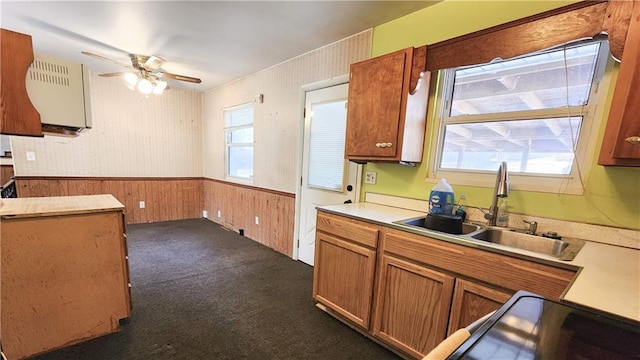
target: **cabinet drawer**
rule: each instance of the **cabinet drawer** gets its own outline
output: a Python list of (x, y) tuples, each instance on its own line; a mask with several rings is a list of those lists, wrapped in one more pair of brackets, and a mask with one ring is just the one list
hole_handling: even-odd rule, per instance
[(330, 214), (318, 212), (316, 228), (319, 231), (335, 235), (348, 240), (371, 248), (377, 248), (378, 234), (378, 227), (374, 225), (359, 221), (337, 216)]
[(432, 266), (514, 291), (525, 290), (553, 298), (559, 298), (575, 276), (575, 271), (555, 267), (465, 246), (399, 231), (385, 229), (382, 238), (382, 249), (384, 253), (395, 254), (416, 262)]

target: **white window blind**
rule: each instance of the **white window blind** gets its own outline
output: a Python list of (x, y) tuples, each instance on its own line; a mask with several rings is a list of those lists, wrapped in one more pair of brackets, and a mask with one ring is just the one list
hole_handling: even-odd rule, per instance
[(311, 109), (312, 113), (311, 118), (309, 148), (309, 162), (308, 185), (312, 187), (336, 191), (344, 191), (345, 166), (344, 153), (346, 126), (346, 100), (340, 100), (342, 101), (314, 104)]

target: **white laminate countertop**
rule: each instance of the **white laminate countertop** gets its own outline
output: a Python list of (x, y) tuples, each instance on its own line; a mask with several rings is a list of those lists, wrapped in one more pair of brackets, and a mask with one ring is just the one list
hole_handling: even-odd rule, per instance
[[(562, 267), (572, 267), (580, 270), (570, 287), (561, 300), (593, 308), (640, 322), (640, 250), (587, 241), (573, 261), (561, 261), (553, 257), (483, 242), (469, 241), (459, 237), (449, 235), (435, 231), (431, 232), (425, 230), (430, 237), (487, 250), (508, 254), (550, 264), (556, 264)], [(317, 209), (403, 230), (408, 230), (405, 226), (394, 224), (394, 222), (427, 215), (426, 213), (370, 203), (356, 203), (352, 204), (321, 206)]]
[(91, 195), (46, 197), (16, 198), (6, 198), (0, 200), (0, 215), (2, 219), (64, 215), (103, 212), (124, 209), (124, 205), (110, 194), (102, 194), (100, 195)]

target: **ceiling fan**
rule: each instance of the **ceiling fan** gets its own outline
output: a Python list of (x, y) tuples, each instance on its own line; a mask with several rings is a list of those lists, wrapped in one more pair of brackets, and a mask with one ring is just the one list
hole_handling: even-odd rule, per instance
[(137, 88), (140, 92), (146, 95), (153, 93), (160, 94), (167, 88), (167, 82), (162, 79), (170, 79), (194, 83), (201, 83), (201, 79), (197, 78), (165, 72), (161, 68), (167, 61), (157, 56), (150, 56), (138, 54), (130, 54), (131, 65), (89, 52), (82, 51), (82, 54), (89, 56), (130, 69), (131, 71), (108, 73), (99, 74), (99, 76), (107, 77), (120, 76), (124, 76), (125, 83), (129, 88), (133, 90)]

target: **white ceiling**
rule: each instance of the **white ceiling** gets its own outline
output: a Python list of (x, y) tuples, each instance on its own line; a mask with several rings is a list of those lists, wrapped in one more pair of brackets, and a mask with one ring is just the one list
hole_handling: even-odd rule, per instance
[(125, 63), (130, 63), (128, 53), (160, 56), (168, 61), (161, 69), (171, 73), (201, 78), (202, 84), (191, 84), (170, 80), (170, 86), (203, 91), (266, 68), (383, 23), (429, 6), (438, 1), (117, 1), (12, 1), (0, 0), (0, 27), (31, 35), (35, 52), (87, 64), (92, 72), (115, 72), (127, 70), (116, 65), (83, 55), (80, 51), (88, 51)]

